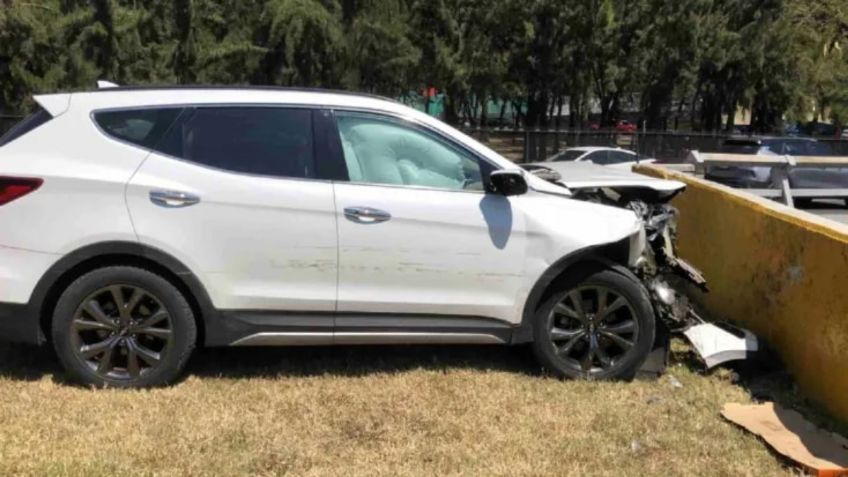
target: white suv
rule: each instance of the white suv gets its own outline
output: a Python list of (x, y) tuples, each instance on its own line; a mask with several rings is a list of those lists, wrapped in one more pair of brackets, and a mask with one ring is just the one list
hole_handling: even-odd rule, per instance
[(40, 110), (0, 139), (0, 338), (34, 344), (51, 342), (72, 379), (97, 386), (144, 387), (176, 380), (195, 346), (260, 346), (399, 343), (532, 343), (541, 363), (553, 373), (567, 377), (626, 378), (634, 375), (652, 348), (657, 323), (650, 293), (635, 272), (647, 247), (643, 223), (633, 211), (573, 199), (569, 190), (525, 171), (474, 140), (431, 117), (389, 100), (335, 92), (258, 88), (118, 88), (99, 91), (36, 96)]

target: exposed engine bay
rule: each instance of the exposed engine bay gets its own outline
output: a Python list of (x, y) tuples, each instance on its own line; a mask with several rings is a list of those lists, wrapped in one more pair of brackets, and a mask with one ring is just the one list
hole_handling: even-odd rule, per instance
[[(756, 348), (756, 341), (750, 333), (723, 323), (707, 323), (695, 311), (689, 300), (689, 293), (708, 293), (707, 282), (701, 271), (677, 255), (677, 210), (669, 202), (685, 189), (685, 184), (641, 175), (624, 170), (583, 163), (565, 162), (521, 164), (526, 170), (543, 179), (567, 188), (573, 198), (631, 210), (642, 220), (647, 244), (631, 269), (642, 281), (649, 293), (658, 318), (668, 331), (682, 334), (691, 342), (708, 367), (735, 359), (743, 359)], [(697, 339), (692, 339), (688, 330), (697, 330)]]
[(708, 292), (706, 279), (700, 271), (677, 255), (676, 242), (676, 228), (678, 211), (668, 203), (677, 193), (661, 196), (651, 189), (635, 187), (600, 187), (595, 188), (572, 190), (574, 198), (632, 210), (643, 222), (648, 245), (633, 268), (634, 273), (640, 277), (651, 294), (653, 303), (658, 315), (672, 331), (681, 330), (695, 323), (701, 322), (690, 305), (687, 296), (677, 291), (687, 282), (703, 292)]

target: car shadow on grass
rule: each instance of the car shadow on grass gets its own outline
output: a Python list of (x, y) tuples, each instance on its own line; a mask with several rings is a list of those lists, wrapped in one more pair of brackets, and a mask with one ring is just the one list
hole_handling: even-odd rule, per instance
[[(186, 376), (225, 378), (261, 378), (317, 376), (321, 375), (360, 376), (376, 373), (400, 372), (419, 369), (445, 371), (457, 369), (509, 372), (540, 376), (541, 372), (528, 346), (445, 346), (375, 346), (352, 346), (225, 348), (196, 349), (187, 367)], [(60, 383), (68, 384), (51, 346), (34, 346), (0, 343), (0, 377), (24, 381), (40, 380), (47, 376)]]
[(25, 381), (41, 380), (46, 375), (61, 376), (63, 372), (52, 349), (48, 346), (39, 347), (26, 345), (0, 343), (0, 377), (8, 378)]
[(528, 347), (482, 346), (453, 345), (449, 346), (384, 346), (371, 345), (367, 346), (342, 346), (255, 348), (218, 348), (198, 350), (189, 364), (187, 374), (200, 377), (242, 378), (249, 377), (298, 377), (332, 375), (339, 376), (360, 376), (377, 373), (388, 373), (422, 369), (442, 371), (461, 369), (488, 371), (499, 371), (533, 375), (542, 374)]

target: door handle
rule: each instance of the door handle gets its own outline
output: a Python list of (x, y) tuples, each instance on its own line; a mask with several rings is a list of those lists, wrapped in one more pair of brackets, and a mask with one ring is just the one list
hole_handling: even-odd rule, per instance
[(167, 208), (179, 208), (194, 205), (200, 202), (200, 197), (196, 195), (184, 192), (164, 190), (154, 190), (150, 192), (150, 199), (153, 204)]
[(368, 207), (346, 207), (344, 210), (345, 217), (352, 221), (359, 223), (368, 224), (383, 222), (387, 221), (391, 219), (391, 215), (387, 212), (381, 210)]

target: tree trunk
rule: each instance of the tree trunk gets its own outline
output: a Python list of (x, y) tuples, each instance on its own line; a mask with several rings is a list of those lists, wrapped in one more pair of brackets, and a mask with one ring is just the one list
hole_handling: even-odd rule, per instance
[(726, 122), (725, 127), (725, 132), (732, 133), (735, 125), (735, 115), (737, 107), (737, 102), (733, 101), (729, 104), (727, 113), (728, 113)]
[(484, 90), (480, 95), (480, 112), (479, 117), (477, 122), (480, 127), (485, 127), (487, 122), (488, 110), (487, 105), (488, 107), (488, 95)]
[(556, 113), (555, 122), (555, 129), (561, 129), (561, 121), (563, 102), (563, 96), (558, 94), (556, 101), (556, 107), (555, 109)]
[(444, 120), (449, 124), (456, 125), (459, 121), (456, 100), (458, 93), (455, 89), (448, 89), (445, 94), (444, 109)]
[(502, 99), (500, 110), (498, 126), (502, 125), (505, 117), (506, 111), (508, 105), (508, 101), (504, 99)]
[(525, 118), (525, 127), (539, 127), (547, 125), (546, 116), (548, 103), (548, 99), (546, 93), (539, 91), (528, 93), (527, 100), (527, 112)]
[(578, 96), (572, 94), (569, 97), (569, 126), (572, 130), (578, 128), (578, 122), (580, 119), (580, 114), (581, 110), (580, 105), (580, 100)]

